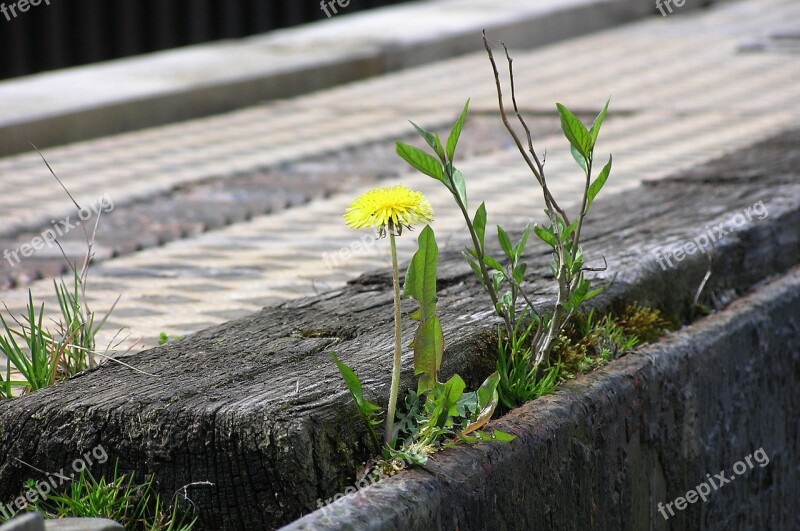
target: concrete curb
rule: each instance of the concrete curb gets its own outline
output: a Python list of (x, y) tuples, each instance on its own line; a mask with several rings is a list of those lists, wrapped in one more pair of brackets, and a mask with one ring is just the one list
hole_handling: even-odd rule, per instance
[(196, 46), (15, 79), (0, 83), (0, 100), (5, 104), (0, 124), (0, 157), (30, 150), (30, 141), (42, 148), (224, 112), (274, 99), (289, 97), (479, 50), (481, 29), (518, 47), (536, 47), (603, 29), (655, 13), (652, 0), (581, 0), (538, 2), (532, 5), (524, 0), (432, 0), (360, 13), (244, 39)]
[[(434, 457), (425, 470), (413, 469), (368, 487), (281, 529), (290, 530), (576, 529), (797, 529), (800, 519), (796, 498), (800, 477), (796, 473), (798, 449), (795, 420), (800, 412), (800, 396), (790, 391), (800, 385), (800, 269), (796, 269), (732, 304), (729, 308), (563, 387), (557, 394), (531, 402), (492, 424), (519, 437), (513, 443), (461, 446)], [(696, 487), (720, 471), (740, 480), (713, 488), (713, 499), (677, 510), (666, 506)], [(737, 464), (762, 448), (769, 460), (740, 473)]]
[(36, 513), (26, 513), (10, 520), (4, 524), (0, 525), (0, 531), (123, 531), (124, 527), (115, 521), (103, 518), (65, 518), (44, 520), (40, 514)]

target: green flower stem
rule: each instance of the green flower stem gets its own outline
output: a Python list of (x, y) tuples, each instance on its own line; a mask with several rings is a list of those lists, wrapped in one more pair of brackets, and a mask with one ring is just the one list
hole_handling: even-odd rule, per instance
[(401, 364), (401, 322), (400, 299), (399, 276), (397, 253), (393, 222), (390, 221), (388, 225), (388, 231), (391, 249), (393, 273), (394, 305), (395, 333), (395, 346), (391, 388), (387, 416), (385, 426), (385, 441), (388, 445), (391, 442), (400, 382)]

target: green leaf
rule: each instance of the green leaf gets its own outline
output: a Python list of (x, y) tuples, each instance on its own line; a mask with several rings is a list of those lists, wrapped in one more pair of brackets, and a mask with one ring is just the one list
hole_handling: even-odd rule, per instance
[(496, 408), (499, 399), (497, 389), (498, 384), (500, 380), (499, 372), (495, 372), (487, 378), (477, 392), (479, 411), (473, 420), (463, 429), (462, 434), (466, 435), (482, 428), (491, 418)]
[(448, 159), (452, 162), (454, 158), (456, 147), (467, 116), (470, 102), (468, 99), (459, 117), (453, 127), (449, 135), (447, 142), (446, 152)]
[(498, 442), (510, 442), (516, 439), (516, 435), (505, 432), (495, 429), (491, 433), (491, 440)]
[(523, 252), (528, 241), (531, 229), (531, 225), (529, 223), (524, 230), (522, 235), (520, 239), (516, 245), (513, 250), (513, 258), (514, 262), (519, 261)]
[(496, 260), (490, 256), (485, 254), (484, 259), (484, 263), (491, 268), (496, 270), (499, 271), (503, 271), (503, 266)]
[(533, 228), (535, 234), (543, 241), (554, 248), (557, 246), (557, 241), (553, 233), (537, 225), (534, 225)]
[(351, 395), (359, 408), (365, 411), (375, 411), (381, 409), (377, 406), (367, 401), (363, 397), (363, 390), (359, 379), (352, 369), (347, 365), (339, 360), (335, 353), (331, 352), (329, 356), (336, 365), (340, 372)]
[(586, 208), (584, 212), (584, 216), (587, 213), (589, 208), (600, 191), (602, 189), (608, 178), (611, 170), (612, 162), (612, 157), (610, 154), (609, 160), (598, 176), (590, 186), (587, 193), (587, 201)]
[(477, 392), (478, 406), (481, 409), (489, 405), (496, 400), (496, 391), (500, 378), (499, 372), (494, 372), (485, 380)]
[(508, 291), (506, 292), (505, 292), (501, 299), (501, 303), (507, 308), (509, 309), (513, 308), (513, 297), (512, 292)]
[(445, 153), (444, 148), (437, 134), (435, 135), (420, 127), (412, 121), (411, 123), (420, 135), (439, 157), (443, 164), (446, 164)]
[(576, 310), (584, 303), (586, 299), (586, 295), (589, 289), (589, 283), (583, 279), (579, 279), (578, 285), (574, 291), (569, 294), (569, 298), (567, 302), (568, 306)]
[(562, 129), (569, 142), (584, 158), (589, 159), (591, 154), (591, 137), (588, 130), (578, 118), (562, 104), (557, 103), (557, 107), (561, 120)]
[(573, 146), (570, 146), (571, 153), (574, 159), (583, 170), (585, 175), (588, 170), (588, 164), (585, 157)]
[(511, 434), (495, 429), (490, 434), (483, 432), (475, 432), (475, 438), (464, 438), (468, 442), (509, 442), (516, 439), (516, 435)]
[(418, 238), (418, 248), (408, 266), (403, 289), (403, 298), (414, 298), (419, 304), (419, 309), (411, 314), (412, 319), (424, 321), (435, 315), (437, 298), (436, 293), (436, 273), (438, 257), (438, 248), (433, 230), (428, 224), (421, 232)]
[(604, 107), (598, 115), (589, 131), (591, 142), (591, 148), (593, 149), (596, 143), (599, 133), (600, 128), (606, 116), (609, 103), (610, 103), (610, 99), (608, 99)]
[(427, 393), (433, 390), (437, 382), (437, 377), (441, 364), (444, 347), (444, 340), (439, 318), (434, 315), (422, 323), (417, 330), (413, 343), (415, 375), (419, 377), (418, 382), (418, 394)]
[(374, 428), (380, 424), (378, 417), (380, 411), (380, 407), (364, 399), (362, 386), (359, 379), (352, 369), (338, 359), (335, 353), (332, 352), (328, 354), (339, 370), (363, 420), (369, 429), (372, 440), (377, 448), (381, 447)]
[(587, 292), (583, 299), (584, 303), (585, 302), (599, 295), (603, 292), (604, 292), (607, 287), (608, 286), (604, 285), (603, 286)]
[(480, 282), (483, 283), (484, 279), (483, 277), (483, 273), (478, 262), (472, 257), (468, 254), (465, 253), (465, 257), (469, 265)]
[(401, 142), (396, 142), (396, 153), (413, 167), (424, 174), (434, 178), (445, 184), (448, 188), (452, 190), (444, 175), (441, 164), (432, 156), (417, 148)]
[(492, 273), (492, 282), (495, 292), (498, 292), (501, 284), (504, 279), (505, 279), (505, 275), (503, 271), (494, 270)]
[(580, 221), (580, 219), (576, 219), (578, 220), (573, 221), (570, 225), (563, 230), (562, 235), (562, 239), (566, 240), (567, 239), (569, 238), (571, 234), (575, 231)]
[(508, 258), (513, 260), (514, 255), (513, 251), (513, 247), (510, 238), (502, 227), (499, 224), (497, 227), (498, 238), (501, 248)]
[(438, 256), (438, 249), (433, 230), (427, 225), (421, 232), (418, 238), (418, 248), (409, 265), (404, 283), (403, 298), (411, 297), (419, 303), (419, 307), (410, 317), (421, 322), (415, 334), (413, 343), (415, 375), (419, 376), (418, 385), (418, 393), (427, 393), (435, 388), (444, 348), (444, 341), (441, 326), (436, 314), (437, 295), (436, 291), (437, 281), (436, 277)]
[(461, 434), (459, 434), (459, 439), (469, 444), (472, 444), (480, 441), (477, 437), (472, 437), (467, 435)]
[(458, 406), (466, 386), (462, 378), (456, 374), (445, 383), (437, 383), (435, 393), (431, 393), (427, 399), (435, 401), (430, 418), (430, 423), (434, 426), (438, 427), (451, 426), (453, 423), (452, 418), (458, 415)]
[(485, 244), (485, 228), (487, 220), (487, 214), (484, 201), (482, 202), (475, 214), (473, 221), (473, 227), (478, 238), (480, 246), (480, 251), (482, 254)]
[(465, 181), (462, 173), (458, 170), (451, 166), (451, 172), (452, 178), (456, 193), (460, 201), (466, 210), (468, 204), (467, 201), (467, 194)]
[(515, 283), (519, 285), (523, 282), (525, 273), (527, 269), (528, 264), (524, 262), (516, 265), (512, 272), (512, 277)]
[(442, 403), (449, 416), (455, 416), (457, 413), (457, 407), (466, 385), (462, 378), (456, 374), (451, 377), (444, 385), (444, 393)]

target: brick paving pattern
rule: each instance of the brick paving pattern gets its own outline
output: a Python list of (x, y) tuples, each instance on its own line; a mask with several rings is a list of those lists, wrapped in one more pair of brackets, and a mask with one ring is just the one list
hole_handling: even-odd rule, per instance
[[(583, 184), (557, 127), (554, 102), (591, 114), (611, 95), (611, 108), (596, 154), (614, 153), (614, 169), (603, 196), (638, 185), (643, 179), (658, 179), (736, 150), (800, 122), (800, 55), (781, 47), (752, 47), (767, 34), (780, 33), (800, 19), (800, 4), (787, 0), (724, 4), (707, 11), (660, 17), (532, 51), (513, 50), (520, 103), (541, 125), (535, 141), (539, 150), (547, 149), (547, 171), (556, 197), (578, 197)], [(409, 132), (408, 118), (427, 127), (444, 127), (453, 120), (468, 96), (474, 112), (487, 116), (497, 112), (494, 84), (485, 54), (472, 55), (227, 114), (48, 150), (48, 159), (79, 201), (89, 202), (105, 192), (120, 206), (149, 203), (187, 187), (215, 186), (221, 194), (229, 182), (246, 175), (274, 173), (284, 166), (376, 142), (385, 146)], [(124, 296), (107, 327), (104, 342), (119, 327), (152, 346), (159, 331), (182, 335), (253, 312), (266, 304), (333, 288), (369, 269), (386, 264), (386, 243), (346, 229), (340, 217), (349, 201), (374, 183), (355, 179), (305, 203), (199, 234), (191, 234), (165, 245), (106, 260), (92, 271), (90, 295), (94, 310), (106, 309), (121, 292)], [(511, 144), (487, 134), (488, 150), (471, 152), (459, 165), (467, 180), (473, 209), (485, 199), (491, 223), (539, 218), (543, 206), (531, 177)], [(0, 236), (11, 238), (69, 214), (69, 204), (35, 154), (25, 154), (0, 160)], [(382, 184), (402, 183), (425, 192), (434, 206), (436, 233), (442, 245), (459, 245), (460, 218), (441, 184), (408, 170), (396, 159), (381, 177)], [(53, 308), (52, 280), (33, 282), (33, 295)], [(2, 298), (17, 312), (24, 304), (26, 291), (18, 289), (5, 292)], [(400, 237), (400, 256), (410, 257), (414, 239)], [(340, 249), (360, 248), (345, 260)], [(464, 136), (473, 135), (468, 124)]]

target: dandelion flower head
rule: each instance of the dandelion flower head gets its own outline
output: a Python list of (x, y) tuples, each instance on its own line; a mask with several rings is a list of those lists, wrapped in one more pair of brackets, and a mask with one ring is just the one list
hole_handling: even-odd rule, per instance
[(361, 195), (348, 207), (344, 216), (347, 226), (354, 229), (358, 229), (370, 227), (379, 227), (382, 233), (387, 229), (400, 233), (404, 227), (409, 228), (416, 224), (432, 222), (433, 216), (431, 205), (422, 193), (410, 189), (402, 185), (375, 188)]

